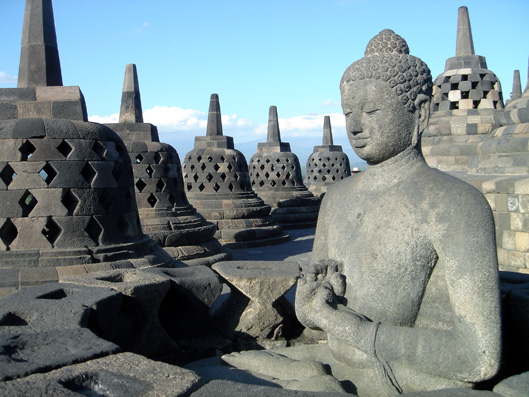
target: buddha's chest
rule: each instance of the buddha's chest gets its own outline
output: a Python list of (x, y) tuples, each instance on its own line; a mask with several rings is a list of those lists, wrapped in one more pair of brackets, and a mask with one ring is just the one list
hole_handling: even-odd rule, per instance
[(390, 196), (378, 196), (365, 194), (343, 203), (341, 210), (333, 214), (328, 234), (329, 250), (329, 257), (343, 262), (347, 285), (346, 293), (347, 305), (365, 314), (377, 317), (379, 321), (386, 320), (393, 320), (400, 323), (413, 322), (418, 310), (431, 272), (437, 258), (434, 248), (429, 239), (428, 221), (420, 206), (413, 199), (402, 197), (398, 201)]

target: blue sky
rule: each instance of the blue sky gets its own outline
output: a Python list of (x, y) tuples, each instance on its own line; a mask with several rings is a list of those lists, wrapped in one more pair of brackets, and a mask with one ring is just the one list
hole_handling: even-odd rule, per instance
[[(219, 93), (224, 123), (224, 134), (234, 137), (236, 146), (249, 157), (255, 150), (257, 141), (265, 140), (269, 105), (277, 105), (283, 141), (289, 142), (303, 163), (314, 145), (320, 145), (324, 115), (330, 114), (335, 140), (344, 146), (352, 161), (357, 161), (347, 143), (340, 105), (339, 80), (347, 66), (361, 57), (370, 38), (385, 28), (391, 29), (406, 39), (413, 55), (420, 57), (428, 64), (434, 77), (443, 72), (446, 59), (455, 55), (457, 8), (464, 5), (469, 8), (476, 54), (485, 56), (489, 67), (500, 79), (506, 100), (511, 92), (514, 68), (521, 71), (523, 89), (527, 80), (529, 45), (529, 0), (422, 1), (368, 0), (250, 0), (244, 1), (168, 0), (54, 0), (53, 4), (64, 85), (79, 85), (85, 96), (90, 120), (102, 122), (114, 121), (119, 110), (125, 64), (137, 64), (145, 120), (158, 125), (162, 141), (172, 144), (182, 156), (192, 148), (194, 136), (204, 134), (210, 93)], [(0, 87), (15, 87), (18, 69), (24, 0), (0, 0), (0, 36), (2, 40), (2, 56), (0, 60)]]

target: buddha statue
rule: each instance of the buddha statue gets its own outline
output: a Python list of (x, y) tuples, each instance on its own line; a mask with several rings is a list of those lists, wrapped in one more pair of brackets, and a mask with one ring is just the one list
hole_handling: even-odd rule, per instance
[(500, 305), (494, 223), (491, 210), (485, 198), (478, 190), (456, 178), (427, 166), (420, 151), (420, 137), (428, 122), (432, 83), (430, 71), (423, 61), (410, 55), (406, 41), (390, 30), (383, 30), (369, 42), (364, 57), (350, 66), (343, 75), (340, 86), (348, 137), (356, 154), (367, 162), (367, 171), (332, 185), (324, 197), (318, 220), (310, 268), (303, 269), (304, 276), (298, 281), (295, 304), (297, 317), (306, 327), (326, 332), (326, 343), (296, 346), (272, 351), (235, 353), (224, 356), (223, 360), (231, 365), (274, 380), (285, 387), (309, 390), (337, 390), (336, 383), (329, 382), (330, 375), (347, 391), (363, 396), (389, 396), (407, 392), (453, 388), (469, 388), (495, 375), (499, 367), (501, 347)]

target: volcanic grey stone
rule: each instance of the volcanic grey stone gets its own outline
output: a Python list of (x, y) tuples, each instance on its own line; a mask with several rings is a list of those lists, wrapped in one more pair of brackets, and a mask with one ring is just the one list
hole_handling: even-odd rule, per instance
[(183, 162), (183, 178), (187, 196), (192, 205), (209, 221), (217, 225), (218, 231), (216, 235), (220, 242), (229, 248), (237, 248), (264, 245), (278, 244), (288, 240), (288, 235), (283, 233), (282, 229), (270, 215), (270, 206), (266, 205), (255, 193), (252, 189), (246, 159), (240, 151), (234, 149), (233, 139), (223, 135), (219, 100), (217, 94), (211, 94), (206, 136), (196, 137), (194, 149), (187, 154)]
[[(281, 307), (289, 304), (283, 298), (281, 302), (278, 301), (295, 283), (299, 275), (299, 266), (296, 262), (252, 261), (226, 261), (213, 265), (213, 269), (228, 283), (232, 291), (230, 296), (216, 314), (217, 318), (226, 326), (236, 332), (261, 340), (270, 339), (274, 340), (284, 337), (283, 333), (287, 333), (292, 321), (289, 317), (288, 309)], [(241, 292), (247, 299), (241, 298)]]
[(528, 395), (529, 391), (529, 372), (525, 372), (518, 375), (513, 376), (503, 380), (494, 387), (493, 391), (498, 394), (505, 397), (524, 397)]
[(230, 259), (231, 255), (227, 250), (222, 248), (218, 240), (213, 237), (217, 229), (214, 224), (205, 220), (188, 201), (184, 190), (181, 166), (178, 154), (172, 146), (159, 142), (158, 132), (156, 126), (143, 122), (141, 103), (137, 71), (134, 63), (126, 66), (120, 115), (120, 123), (109, 124), (124, 140), (133, 163), (135, 194), (143, 230), (158, 244), (175, 259), (190, 265), (210, 265), (220, 260)]
[(275, 220), (284, 227), (314, 227), (317, 219), (319, 207), (319, 198), (314, 196), (304, 185), (301, 174), (301, 168), (298, 157), (290, 151), (290, 144), (281, 141), (277, 112), (276, 106), (271, 106), (269, 110), (269, 117), (267, 142), (258, 144), (257, 152), (250, 158), (249, 169), (250, 180), (253, 190), (272, 208), (271, 213)]
[(0, 380), (22, 377), (35, 372), (46, 371), (66, 365), (113, 353), (119, 350), (118, 346), (95, 335), (92, 331), (104, 328), (119, 312), (122, 302), (121, 295), (108, 289), (79, 287), (71, 284), (50, 283), (36, 287), (22, 290), (1, 300), (0, 319)]
[(22, 46), (18, 78), (18, 87), (21, 88), (43, 86), (62, 86), (62, 79), (53, 14), (52, 4), (51, 0), (27, 0), (26, 3), (22, 36)]
[(329, 186), (351, 175), (349, 159), (347, 155), (343, 152), (341, 145), (334, 145), (330, 120), (330, 116), (325, 116), (324, 120), (323, 137), (321, 146), (314, 146), (313, 152), (307, 160), (304, 183), (311, 192), (315, 195), (321, 197), (325, 194)]
[(32, 395), (74, 396), (85, 395), (109, 395), (118, 397), (139, 396), (185, 396), (198, 388), (201, 383), (199, 377), (191, 371), (159, 362), (152, 361), (144, 357), (130, 353), (123, 353), (66, 367), (44, 374), (36, 374), (23, 379), (8, 382), (0, 383), (0, 394), (13, 396)]
[[(470, 388), (473, 384), (493, 377), (498, 371), (501, 353), (500, 305), (494, 223), (488, 203), (479, 191), (458, 179), (428, 167), (420, 153), (418, 143), (428, 121), (431, 77), (427, 66), (420, 60), (411, 56), (404, 40), (387, 29), (371, 40), (366, 49), (366, 57), (352, 64), (342, 76), (341, 91), (347, 131), (356, 154), (368, 163), (368, 170), (331, 187), (324, 198), (317, 227), (311, 264), (298, 283), (296, 294), (296, 315), (305, 326), (327, 332), (328, 344), (298, 346), (261, 354), (257, 352), (229, 356), (227, 361), (241, 369), (284, 368), (284, 377), (295, 376), (295, 367), (311, 359), (330, 365), (333, 376), (349, 391), (357, 391), (360, 396), (395, 395), (404, 392), (450, 388)], [(410, 73), (416, 72), (424, 83), (411, 87), (411, 96), (374, 75), (366, 79), (372, 66), (379, 68), (383, 59)]]

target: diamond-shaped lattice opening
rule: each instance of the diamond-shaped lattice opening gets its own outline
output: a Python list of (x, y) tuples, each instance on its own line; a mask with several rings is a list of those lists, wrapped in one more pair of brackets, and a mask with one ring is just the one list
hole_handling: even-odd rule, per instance
[[(202, 156), (200, 155), (198, 157), (197, 155), (197, 160), (199, 163), (202, 159)], [(190, 156), (189, 160), (193, 159), (191, 157)]]
[(260, 168), (262, 170), (266, 169), (265, 168), (265, 165), (261, 165)]
[(152, 166), (148, 166), (145, 171), (146, 171), (146, 173), (150, 176), (148, 177), (152, 177), (152, 176), (154, 172), (154, 170), (150, 167)]
[(53, 180), (57, 174), (56, 170), (52, 167), (50, 163), (46, 163), (44, 167), (40, 170), (39, 174), (48, 186)]
[(100, 235), (101, 235), (103, 230), (101, 226), (97, 220), (93, 217), (91, 217), (91, 218), (84, 230), (92, 240), (93, 240), (95, 244), (99, 245), (99, 241)]
[(168, 199), (169, 203), (172, 205), (174, 205), (176, 201), (175, 196), (174, 198), (173, 194), (169, 194)]
[(104, 159), (104, 155), (106, 150), (106, 148), (101, 142), (97, 141), (95, 141), (92, 147), (92, 150), (102, 159)]
[(4, 315), (4, 316), (0, 318), (0, 326), (24, 326), (28, 325), (31, 320), (27, 318), (31, 316), (32, 315), (28, 316), (27, 314), (9, 312)]
[(203, 162), (200, 167), (203, 172), (206, 168), (206, 166)]
[(289, 172), (285, 175), (285, 179), (290, 179), (291, 178), (291, 174)]
[(114, 200), (113, 200), (111, 192), (110, 194), (107, 189), (103, 189), (103, 191), (100, 197), (99, 196), (99, 201), (104, 209), (108, 212), (109, 212)]
[(221, 167), (217, 164), (215, 164), (213, 168), (214, 168), (215, 171), (218, 171), (220, 168)]
[(10, 219), (7, 219), (4, 223), (0, 229), (0, 237), (5, 246), (8, 248), (18, 235), (18, 232), (15, 226)]
[(207, 181), (210, 182), (211, 182), (213, 178), (212, 174), (208, 173), (206, 176)]
[(227, 177), (228, 176), (224, 173), (223, 172), (220, 176), (223, 181), (225, 181)]
[(27, 140), (20, 146), (19, 150), (21, 154), (21, 160), (24, 161), (28, 160), (32, 155), (36, 149), (36, 147), (28, 140)]
[(14, 180), (17, 175), (13, 169), (9, 164), (6, 164), (6, 165), (0, 173), (0, 178), (2, 179), (6, 186), (9, 186), (12, 181)]
[(265, 161), (268, 165), (271, 161), (270, 159), (266, 159)]
[(112, 171), (112, 174), (117, 184), (119, 185), (123, 175), (123, 172), (121, 166), (122, 163), (115, 162), (114, 165), (114, 167)]
[(277, 178), (280, 178), (281, 174), (280, 172), (277, 172), (276, 175)]
[(140, 179), (135, 183), (136, 187), (140, 193), (143, 191), (146, 186), (146, 183), (141, 179)]
[(194, 179), (195, 183), (199, 180), (199, 178), (198, 174), (194, 174), (193, 177), (193, 181)]
[(286, 162), (289, 163), (290, 161), (290, 159), (288, 158), (286, 158)]
[(57, 146), (57, 149), (66, 159), (73, 149), (71, 145), (67, 142), (64, 140)]
[(277, 158), (276, 160), (276, 164), (277, 162), (278, 164), (281, 162), (280, 158)]
[(212, 162), (213, 158), (212, 156), (208, 156), (207, 158), (208, 162)]
[(201, 191), (201, 192), (205, 189), (205, 185), (202, 183), (197, 187), (199, 187), (199, 191)]
[(336, 180), (336, 176), (333, 175), (331, 178), (334, 182)]
[(135, 159), (136, 164), (140, 164), (143, 161), (144, 157), (140, 154), (138, 154)]
[(156, 164), (159, 164), (161, 160), (161, 156), (159, 152), (156, 152), (154, 156), (154, 160)]
[(233, 191), (234, 187), (235, 186), (231, 183), (229, 183), (228, 188), (230, 191)]
[(286, 186), (287, 183), (286, 180), (282, 180), (281, 183), (283, 186)]
[(322, 168), (324, 168), (328, 166), (326, 165), (328, 164), (324, 163), (322, 164)]
[(270, 183), (273, 188), (276, 184), (276, 181), (274, 180), (273, 179)]
[(282, 164), (281, 167), (282, 170), (285, 170), (286, 169), (286, 165)]
[(50, 217), (49, 217), (44, 227), (41, 231), (41, 232), (44, 236), (49, 242), (49, 243), (53, 245), (62, 231), (62, 230), (58, 224)]
[(192, 183), (187, 183), (187, 191), (191, 191), (192, 189)]
[(147, 199), (147, 201), (151, 207), (154, 207), (156, 204), (158, 200), (157, 199), (154, 195), (154, 194), (151, 193)]
[(259, 184), (262, 188), (264, 185), (264, 181), (261, 180), (259, 183)]
[(166, 185), (161, 179), (156, 183), (156, 188), (158, 192), (162, 192)]
[(25, 192), (19, 201), (19, 203), (23, 211), (22, 217), (23, 216), (24, 217), (28, 216), (37, 204), (38, 202), (36, 198), (28, 191), (25, 191)]
[(267, 178), (265, 179), (268, 179), (270, 175), (267, 171), (264, 176)]
[[(239, 177), (238, 173), (235, 173), (234, 176), (234, 180), (237, 181), (238, 181)], [(258, 177), (258, 173), (257, 172), (256, 177)]]
[(62, 203), (68, 211), (69, 216), (73, 215), (74, 212), (78, 205), (79, 201), (78, 197), (70, 190), (67, 190), (62, 199), (61, 200)]
[(327, 177), (326, 179), (326, 176), (322, 176), (322, 181), (326, 181)]
[(228, 164), (227, 169), (229, 170), (227, 171), (232, 171), (233, 167), (232, 164)]
[(87, 183), (91, 184), (96, 175), (96, 172), (92, 166), (87, 162), (85, 166), (83, 168), (81, 172), (81, 174)]
[(220, 159), (222, 163), (223, 162), (225, 161), (225, 157), (221, 155)]
[(213, 187), (213, 190), (214, 188), (215, 192), (219, 192), (217, 191), (221, 188), (220, 187), (216, 182)]
[[(190, 166), (190, 170), (193, 171), (195, 168), (194, 164), (191, 164)], [(184, 167), (185, 169), (185, 166)]]

